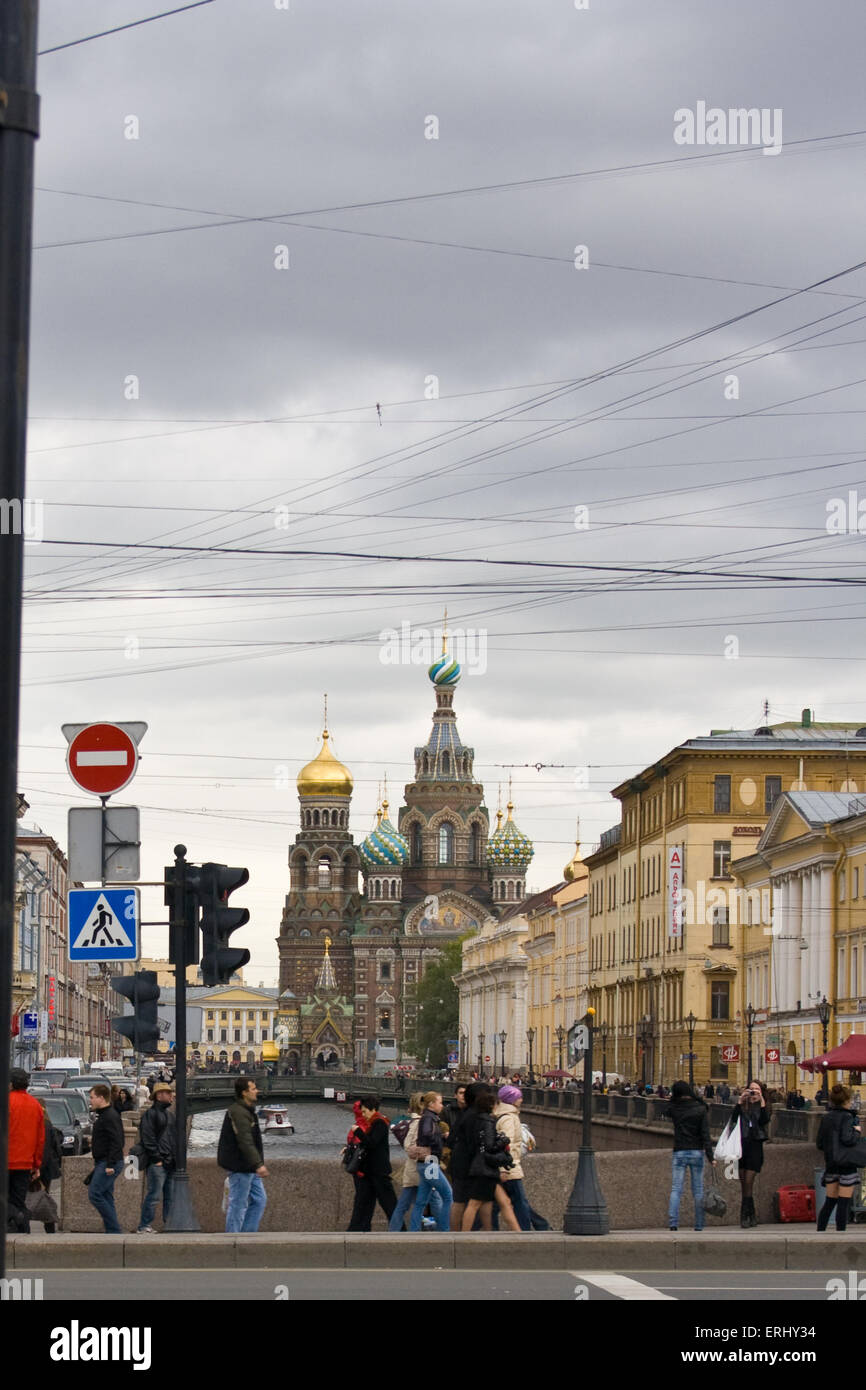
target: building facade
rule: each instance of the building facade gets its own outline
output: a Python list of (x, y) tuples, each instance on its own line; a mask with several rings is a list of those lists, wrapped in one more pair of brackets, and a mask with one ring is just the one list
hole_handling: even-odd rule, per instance
[[(866, 785), (866, 729), (856, 724), (816, 724), (806, 709), (799, 722), (762, 726), (754, 730), (720, 731), (686, 741), (612, 791), (621, 804), (621, 821), (603, 836), (598, 850), (589, 857), (589, 990), (599, 1025), (607, 1025), (609, 1069), (654, 1085), (688, 1073), (689, 1051), (693, 1053), (695, 1080), (741, 1080), (745, 1067), (739, 1057), (744, 942), (737, 889), (730, 863), (759, 841), (778, 798), (787, 790), (856, 793), (857, 785)], [(674, 886), (682, 905), (671, 905)]]

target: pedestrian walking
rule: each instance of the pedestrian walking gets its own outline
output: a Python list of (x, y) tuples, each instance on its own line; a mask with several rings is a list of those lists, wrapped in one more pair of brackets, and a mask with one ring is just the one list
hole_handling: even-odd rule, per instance
[(420, 1231), (424, 1211), (433, 1191), (441, 1198), (441, 1209), (436, 1217), (436, 1230), (449, 1231), (450, 1213), (453, 1200), (452, 1188), (441, 1166), (444, 1143), (439, 1117), (443, 1109), (443, 1100), (441, 1094), (430, 1091), (421, 1097), (422, 1111), (418, 1126), (415, 1144), (420, 1156), (416, 1163), (418, 1182), (417, 1196), (410, 1220), (409, 1231)]
[(30, 1181), (39, 1177), (45, 1142), (45, 1126), (43, 1110), (38, 1101), (27, 1093), (29, 1078), (27, 1071), (14, 1067), (10, 1072), (8, 1152), (7, 1169), (8, 1229), (14, 1233), (30, 1233), (30, 1222), (26, 1200)]
[(740, 1228), (747, 1229), (758, 1225), (753, 1196), (754, 1182), (763, 1165), (763, 1146), (767, 1136), (771, 1115), (761, 1084), (753, 1079), (742, 1091), (732, 1113), (730, 1123), (739, 1122), (742, 1153), (738, 1163), (738, 1172), (741, 1188)]
[(90, 1108), (96, 1112), (92, 1135), (92, 1155), (94, 1167), (88, 1179), (88, 1199), (101, 1216), (106, 1233), (123, 1234), (118, 1219), (113, 1194), (115, 1182), (123, 1164), (124, 1150), (123, 1127), (120, 1115), (111, 1102), (111, 1090), (107, 1084), (99, 1083), (89, 1090)]
[(234, 1083), (236, 1101), (227, 1109), (219, 1138), (217, 1164), (228, 1173), (229, 1192), (225, 1229), (226, 1233), (247, 1233), (256, 1232), (267, 1203), (267, 1196), (262, 1179), (269, 1175), (263, 1159), (263, 1143), (255, 1105), (258, 1092), (255, 1081), (239, 1076)]
[(496, 1103), (496, 1096), (492, 1087), (485, 1083), (474, 1088), (474, 1097), (462, 1128), (470, 1159), (466, 1202), (462, 1220), (462, 1231), (471, 1231), (478, 1215), (483, 1230), (492, 1231), (492, 1210), (502, 1169), (511, 1167), (512, 1162), (503, 1137), (498, 1135), (492, 1113)]
[(161, 1196), (162, 1200), (163, 1227), (167, 1222), (172, 1197), (173, 1177), (176, 1166), (177, 1150), (176, 1116), (173, 1109), (174, 1089), (168, 1082), (160, 1081), (154, 1086), (153, 1105), (142, 1114), (139, 1133), (146, 1176), (146, 1187), (137, 1232), (151, 1234), (155, 1232), (152, 1223)]
[(449, 1181), (452, 1187), (452, 1205), (450, 1215), (450, 1230), (460, 1231), (468, 1196), (469, 1170), (471, 1158), (466, 1141), (465, 1124), (479, 1086), (483, 1087), (485, 1083), (474, 1081), (463, 1087), (458, 1087), (455, 1096), (456, 1104), (447, 1108), (450, 1128), (446, 1143)]
[(379, 1110), (380, 1102), (378, 1096), (367, 1096), (360, 1101), (360, 1114), (366, 1128), (359, 1124), (354, 1133), (363, 1150), (362, 1171), (358, 1171), (358, 1198), (348, 1230), (369, 1232), (377, 1200), (389, 1222), (397, 1204), (392, 1181), (389, 1151), (389, 1121)]
[(850, 1205), (854, 1192), (860, 1181), (859, 1169), (866, 1167), (866, 1144), (861, 1142), (861, 1128), (852, 1107), (852, 1095), (849, 1086), (837, 1084), (830, 1090), (828, 1112), (822, 1116), (815, 1145), (824, 1153), (825, 1170), (822, 1180), (825, 1190), (825, 1201), (818, 1215), (817, 1231), (825, 1231), (831, 1214), (836, 1209), (836, 1231), (846, 1231)]
[[(404, 1229), (405, 1218), (414, 1205), (418, 1184), (418, 1177), (414, 1150), (419, 1122), (423, 1108), (421, 1092), (413, 1092), (409, 1098), (409, 1123), (402, 1141), (402, 1145), (407, 1155), (402, 1169), (401, 1189), (396, 1206), (389, 1223), (389, 1231), (398, 1232)], [(360, 1119), (360, 1102), (356, 1102), (357, 1110), (356, 1115)], [(410, 1148), (413, 1152), (410, 1156)]]
[(523, 1101), (522, 1091), (515, 1086), (505, 1085), (498, 1090), (498, 1102), (493, 1111), (497, 1131), (504, 1136), (508, 1143), (513, 1166), (503, 1173), (501, 1184), (511, 1203), (518, 1230), (532, 1231), (531, 1209), (524, 1187), (524, 1174), (521, 1162), (523, 1146), (523, 1129), (520, 1119), (520, 1111)]
[(669, 1230), (674, 1231), (678, 1229), (681, 1198), (686, 1172), (689, 1171), (695, 1216), (695, 1231), (703, 1231), (705, 1216), (703, 1201), (703, 1173), (705, 1156), (715, 1167), (714, 1153), (709, 1131), (707, 1106), (694, 1092), (687, 1082), (680, 1080), (673, 1083), (670, 1105), (664, 1111), (664, 1117), (672, 1119), (674, 1126), (672, 1165), (672, 1181), (668, 1217)]

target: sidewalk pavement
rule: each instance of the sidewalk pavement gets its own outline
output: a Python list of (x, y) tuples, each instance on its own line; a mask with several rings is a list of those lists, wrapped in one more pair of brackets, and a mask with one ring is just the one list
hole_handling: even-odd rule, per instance
[(305, 1233), (109, 1235), (64, 1233), (7, 1237), (7, 1270), (108, 1268), (381, 1269), (484, 1269), (511, 1268), (517, 1270), (779, 1270), (844, 1271), (866, 1269), (866, 1228), (819, 1234), (810, 1226), (759, 1227), (744, 1233), (721, 1228), (702, 1232), (620, 1232), (605, 1236), (566, 1236), (554, 1233), (513, 1234), (509, 1233)]

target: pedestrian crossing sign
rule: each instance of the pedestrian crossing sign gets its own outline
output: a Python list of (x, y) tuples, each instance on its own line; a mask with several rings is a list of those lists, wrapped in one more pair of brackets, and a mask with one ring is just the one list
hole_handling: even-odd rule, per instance
[(138, 889), (96, 889), (70, 889), (68, 896), (68, 936), (70, 961), (137, 961), (139, 957), (140, 931), (140, 897)]

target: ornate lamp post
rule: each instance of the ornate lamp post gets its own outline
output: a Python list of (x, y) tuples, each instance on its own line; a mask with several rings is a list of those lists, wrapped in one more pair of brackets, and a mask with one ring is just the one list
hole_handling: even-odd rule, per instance
[(695, 1028), (698, 1020), (691, 1010), (684, 1020), (688, 1031), (689, 1043), (689, 1082), (690, 1086), (694, 1086), (694, 1050), (693, 1045)]
[(586, 1042), (584, 1075), (589, 1081), (585, 1080), (582, 1100), (583, 1116), (582, 1138), (577, 1172), (564, 1217), (563, 1229), (566, 1235), (603, 1235), (609, 1233), (609, 1212), (598, 1180), (591, 1134), (592, 1100), (591, 1084), (595, 1009), (589, 1008), (582, 1022), (586, 1028)]
[(647, 1082), (646, 1069), (646, 1058), (648, 1046), (651, 1036), (651, 1021), (648, 1015), (644, 1015), (641, 1021), (641, 1025), (638, 1036), (641, 1046), (641, 1059), (642, 1091), (645, 1091)]
[(529, 1084), (534, 1086), (535, 1082), (533, 1068), (533, 1047), (536, 1031), (534, 1028), (529, 1028), (526, 1034), (529, 1050)]
[(563, 1069), (563, 1045), (566, 1034), (566, 1031), (561, 1023), (556, 1029), (555, 1032), (558, 1044), (558, 1067), (561, 1072)]
[(757, 1011), (750, 1002), (745, 1009), (745, 1019), (747, 1031), (747, 1055), (748, 1059), (747, 1084), (751, 1082), (753, 1075), (753, 1062), (752, 1037)]
[(499, 1038), (502, 1050), (502, 1075), (505, 1075), (505, 1046), (507, 1038), (507, 1032), (503, 1029), (499, 1034)]
[(460, 1059), (461, 1067), (467, 1066), (469, 1061), (468, 1052), (469, 1035), (465, 1030), (461, 1028), (460, 1035)]
[(484, 1040), (485, 1036), (483, 1031), (481, 1031), (478, 1036), (479, 1046), (479, 1067), (478, 1065), (479, 1079), (483, 1073), (484, 1051)]
[(606, 1051), (608, 1039), (608, 1027), (606, 1023), (599, 1029), (599, 1033), (602, 1047), (602, 1093), (606, 1088)]
[(822, 1051), (826, 1054), (828, 1045), (828, 1031), (829, 1023), (833, 1006), (827, 1001), (826, 996), (823, 996), (817, 1010), (822, 1029)]

